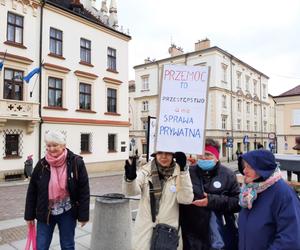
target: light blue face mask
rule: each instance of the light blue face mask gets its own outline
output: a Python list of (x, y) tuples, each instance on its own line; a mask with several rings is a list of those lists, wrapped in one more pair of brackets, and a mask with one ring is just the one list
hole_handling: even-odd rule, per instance
[(202, 170), (207, 171), (212, 170), (216, 164), (214, 160), (207, 160), (199, 159), (197, 162), (198, 168), (199, 166)]

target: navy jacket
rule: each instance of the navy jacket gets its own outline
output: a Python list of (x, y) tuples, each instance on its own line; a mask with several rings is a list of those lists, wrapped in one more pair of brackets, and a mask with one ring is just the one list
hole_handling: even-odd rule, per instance
[[(258, 194), (257, 198), (253, 203), (252, 209), (242, 208), (239, 217), (238, 226), (239, 224), (239, 250), (300, 250), (300, 202), (295, 192), (287, 185), (283, 179), (280, 180), (264, 191)], [(275, 159), (273, 154), (266, 150), (257, 150), (244, 154), (242, 157), (265, 181), (274, 171), (276, 167)]]
[[(89, 220), (89, 211), (90, 193), (88, 176), (84, 162), (81, 157), (68, 150), (67, 159), (67, 188), (69, 192), (72, 205), (72, 209), (71, 210), (74, 217), (80, 221), (84, 222)], [(48, 186), (50, 178), (50, 166), (44, 158), (39, 161), (34, 169), (28, 188), (27, 192), (24, 219), (27, 220), (32, 220), (37, 219), (37, 220), (45, 223), (49, 223), (50, 209), (48, 205)]]
[[(209, 228), (210, 214), (212, 210), (218, 214), (223, 214), (227, 218), (234, 218), (233, 213), (239, 212), (240, 208), (238, 204), (238, 198), (240, 190), (235, 174), (229, 169), (222, 165), (218, 162), (214, 169), (209, 171), (203, 171), (196, 165), (191, 166), (189, 170), (193, 186), (194, 200), (201, 199), (201, 196), (205, 191), (208, 195), (208, 207), (198, 207), (194, 205), (184, 205), (180, 204), (180, 220), (183, 237), (183, 241), (184, 249), (189, 249), (206, 250), (210, 249), (210, 239)], [(229, 249), (234, 250), (234, 248)]]

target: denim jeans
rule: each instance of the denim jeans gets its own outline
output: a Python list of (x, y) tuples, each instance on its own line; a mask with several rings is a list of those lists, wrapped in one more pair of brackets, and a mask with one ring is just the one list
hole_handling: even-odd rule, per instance
[(52, 239), (54, 229), (57, 223), (59, 231), (60, 245), (62, 250), (75, 250), (75, 243), (74, 238), (75, 234), (76, 220), (72, 215), (71, 210), (67, 211), (62, 214), (54, 216), (51, 215), (49, 224), (44, 223), (37, 221), (37, 250), (48, 250), (50, 246)]

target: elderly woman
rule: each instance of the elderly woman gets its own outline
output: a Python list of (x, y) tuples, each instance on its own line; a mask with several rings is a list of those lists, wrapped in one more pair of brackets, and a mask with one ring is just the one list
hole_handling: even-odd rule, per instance
[(243, 169), (244, 178), (244, 182), (240, 196), (240, 203), (242, 209), (239, 215), (239, 250), (248, 250), (252, 249), (259, 250), (300, 250), (300, 201), (296, 194), (286, 183), (282, 178), (280, 170), (276, 164), (274, 155), (270, 151), (264, 150), (255, 150), (242, 155), (242, 159), (239, 163), (239, 169)]
[(66, 148), (66, 139), (64, 134), (55, 131), (51, 131), (45, 134), (46, 152), (45, 157), (40, 160), (35, 167), (28, 187), (26, 200), (25, 213), (24, 217), (28, 225), (34, 224), (37, 219), (37, 249), (42, 250), (49, 249), (51, 242), (54, 229), (57, 223), (59, 230), (61, 249), (75, 249), (75, 243), (74, 238), (76, 223), (77, 219), (83, 227), (89, 219), (89, 184), (88, 177), (84, 162), (81, 157), (76, 155)]
[(179, 214), (178, 203), (188, 204), (192, 202), (193, 198), (193, 194), (191, 181), (186, 160), (185, 154), (181, 152), (172, 153), (166, 152), (157, 152), (153, 155), (153, 160), (140, 168), (136, 174), (136, 164), (134, 158), (132, 164), (126, 161), (125, 170), (125, 179), (123, 183), (123, 190), (128, 195), (136, 195), (141, 194), (141, 198), (135, 224), (133, 239), (133, 249), (138, 250), (163, 249), (171, 249), (158, 246), (154, 246), (153, 237), (153, 229), (157, 224), (162, 223), (174, 229), (178, 230)]

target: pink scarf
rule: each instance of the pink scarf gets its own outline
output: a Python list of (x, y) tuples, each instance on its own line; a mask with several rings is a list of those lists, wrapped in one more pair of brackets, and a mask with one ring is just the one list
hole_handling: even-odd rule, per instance
[(279, 168), (276, 168), (274, 172), (269, 178), (262, 182), (254, 182), (246, 184), (244, 183), (241, 189), (241, 192), (239, 196), (239, 204), (241, 207), (251, 209), (254, 201), (257, 199), (257, 195), (262, 192), (264, 191), (275, 183), (283, 177)]
[(45, 158), (50, 165), (51, 174), (50, 177), (49, 186), (48, 190), (49, 200), (53, 202), (61, 201), (62, 200), (69, 195), (67, 189), (66, 190), (67, 172), (66, 174), (67, 165), (66, 161), (67, 155), (67, 151), (65, 148), (63, 152), (60, 156), (56, 157), (51, 156), (48, 152), (45, 157)]

